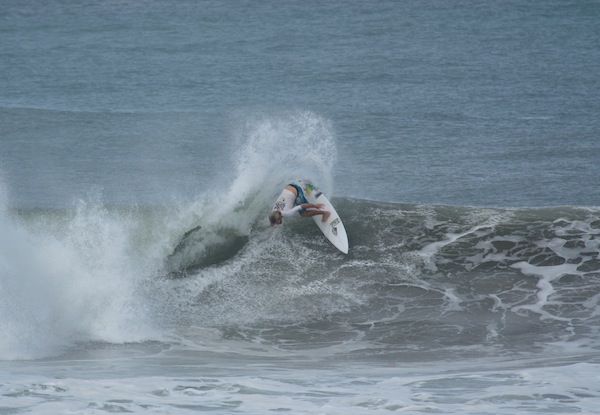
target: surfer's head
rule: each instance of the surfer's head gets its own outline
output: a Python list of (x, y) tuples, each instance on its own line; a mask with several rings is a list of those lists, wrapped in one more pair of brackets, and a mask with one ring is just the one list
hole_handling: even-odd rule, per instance
[(282, 224), (282, 212), (279, 210), (274, 210), (269, 214), (269, 218), (271, 225), (271, 226), (278, 225)]

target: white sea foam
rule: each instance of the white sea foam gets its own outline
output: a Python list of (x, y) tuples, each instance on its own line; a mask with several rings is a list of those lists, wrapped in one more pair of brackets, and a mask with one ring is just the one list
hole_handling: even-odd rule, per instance
[(210, 410), (222, 413), (264, 413), (274, 411), (302, 414), (356, 414), (421, 413), (474, 414), (489, 413), (512, 415), (516, 413), (572, 413), (594, 414), (600, 404), (598, 365), (591, 363), (576, 363), (542, 367), (527, 367), (527, 362), (519, 362), (526, 367), (510, 369), (511, 362), (475, 362), (470, 366), (448, 362), (444, 368), (403, 366), (387, 367), (348, 366), (335, 368), (335, 374), (326, 369), (287, 370), (281, 367), (275, 374), (267, 365), (241, 369), (238, 373), (218, 373), (199, 364), (195, 371), (208, 374), (192, 376), (184, 373), (174, 377), (160, 376), (104, 377), (95, 380), (70, 376), (59, 379), (44, 376), (14, 375), (9, 379), (0, 371), (0, 394), (3, 398), (3, 407), (12, 411), (37, 414), (76, 413), (98, 414), (108, 412), (184, 414)]
[[(125, 218), (112, 216), (95, 201), (81, 203), (66, 220), (58, 219), (62, 224), (48, 224), (45, 232), (29, 228), (19, 218), (4, 211), (0, 215), (0, 296), (0, 323), (3, 335), (0, 339), (0, 355), (3, 359), (32, 358), (54, 354), (78, 341), (106, 341), (113, 342), (136, 341), (147, 337), (149, 328), (143, 306), (136, 295), (135, 287), (146, 268), (135, 261), (130, 243), (130, 225)], [(44, 219), (52, 221), (52, 216)]]

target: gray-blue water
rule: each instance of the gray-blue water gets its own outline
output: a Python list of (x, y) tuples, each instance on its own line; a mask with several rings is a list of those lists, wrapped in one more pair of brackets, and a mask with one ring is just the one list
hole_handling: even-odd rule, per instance
[[(600, 86), (600, 1), (499, 2), (343, 1), (168, 2), (149, 1), (6, 1), (0, 4), (0, 413), (238, 413), (286, 412), (300, 414), (454, 413), (459, 414), (594, 413), (600, 405), (600, 192), (599, 188)], [(349, 234), (350, 254), (337, 253), (309, 220), (296, 220), (272, 230), (265, 217), (284, 183), (303, 176), (315, 180), (335, 203)]]

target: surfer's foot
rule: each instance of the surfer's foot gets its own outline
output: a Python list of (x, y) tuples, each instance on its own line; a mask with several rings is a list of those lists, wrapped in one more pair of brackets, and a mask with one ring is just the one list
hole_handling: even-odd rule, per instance
[(322, 222), (326, 222), (328, 219), (330, 215), (330, 212), (329, 211), (325, 211), (322, 215)]

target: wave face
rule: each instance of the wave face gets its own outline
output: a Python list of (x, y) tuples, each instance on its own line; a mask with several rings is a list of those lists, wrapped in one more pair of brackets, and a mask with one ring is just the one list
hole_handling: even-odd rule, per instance
[[(181, 283), (170, 304), (178, 310), (170, 315), (186, 315), (189, 323), (198, 325), (243, 326), (263, 331), (267, 326), (273, 342), (289, 337), (291, 331), (297, 330), (298, 347), (305, 347), (317, 338), (334, 343), (341, 340), (367, 342), (363, 352), (383, 358), (389, 354), (409, 354), (403, 359), (447, 356), (449, 350), (474, 355), (474, 347), (482, 353), (524, 351), (573, 340), (580, 348), (597, 340), (600, 282), (600, 218), (598, 210), (586, 208), (494, 209), (442, 206), (393, 204), (353, 199), (335, 199), (335, 203), (344, 219), (351, 243), (350, 254), (346, 257), (335, 251), (311, 223), (298, 221), (279, 231), (263, 230), (250, 234), (247, 244), (240, 250), (232, 246), (231, 258), (221, 264), (198, 270)], [(182, 285), (187, 294), (180, 298)]]
[(269, 227), (264, 213), (269, 209), (266, 196), (256, 203), (256, 194), (251, 193), (215, 218), (214, 205), (224, 206), (229, 194), (219, 199), (175, 206), (111, 208), (94, 199), (65, 210), (4, 210), (1, 216), (0, 309), (1, 359), (30, 358), (55, 354), (82, 343), (99, 342), (117, 343), (172, 338), (191, 326), (217, 328), (228, 336), (256, 336), (283, 349), (304, 350), (320, 345), (352, 344), (351, 355), (367, 359), (424, 359), (522, 352), (568, 344), (582, 352), (597, 343), (600, 311), (600, 211), (596, 208), (570, 208), (502, 209), (385, 203), (358, 199), (332, 198), (349, 234), (350, 253), (344, 256), (332, 247), (310, 220), (293, 220), (276, 230)]
[[(192, 197), (173, 198), (156, 205), (110, 205), (98, 190), (70, 206), (58, 208), (11, 208), (5, 186), (0, 186), (0, 352), (0, 359), (30, 359), (55, 355), (92, 344), (154, 341), (184, 343), (192, 327), (218, 330), (223, 340), (241, 338), (300, 353), (329, 350), (333, 358), (393, 361), (427, 360), (525, 353), (558, 347), (584, 353), (598, 343), (600, 284), (600, 209), (589, 207), (566, 207), (509, 209), (387, 203), (360, 198), (334, 197), (332, 172), (338, 154), (331, 122), (311, 112), (298, 111), (273, 115), (257, 114), (241, 119), (231, 142), (233, 166)], [(302, 178), (307, 173), (331, 199), (344, 222), (350, 242), (350, 253), (344, 256), (331, 246), (311, 220), (289, 220), (282, 227), (270, 228), (266, 216), (280, 190), (291, 178)]]

